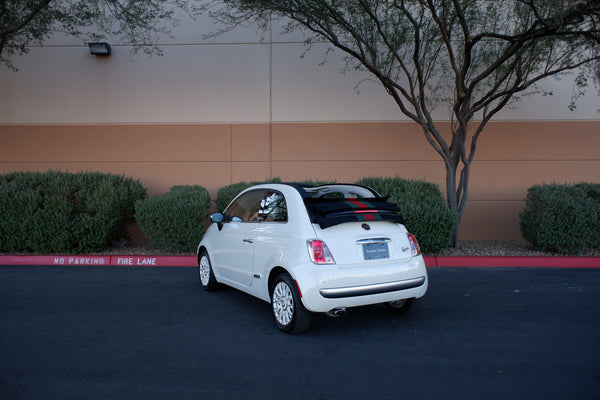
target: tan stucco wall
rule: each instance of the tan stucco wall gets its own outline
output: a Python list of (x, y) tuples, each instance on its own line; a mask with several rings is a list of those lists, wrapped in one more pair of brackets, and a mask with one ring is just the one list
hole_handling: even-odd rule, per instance
[[(351, 182), (365, 176), (399, 176), (412, 179), (424, 179), (437, 183), (444, 190), (444, 167), (440, 158), (425, 140), (418, 125), (405, 122), (306, 123), (294, 123), (111, 125), (0, 125), (0, 173), (24, 170), (54, 170), (111, 172), (139, 178), (152, 195), (163, 193), (173, 185), (186, 184), (200, 184), (208, 189), (214, 200), (218, 188), (242, 180), (257, 180), (277, 176), (283, 180), (326, 179)], [(518, 213), (523, 207), (527, 188), (533, 184), (553, 182), (600, 182), (600, 121), (541, 121), (503, 122), (489, 123), (481, 138), (471, 176), (471, 191), (460, 232), (463, 239), (520, 239)]]

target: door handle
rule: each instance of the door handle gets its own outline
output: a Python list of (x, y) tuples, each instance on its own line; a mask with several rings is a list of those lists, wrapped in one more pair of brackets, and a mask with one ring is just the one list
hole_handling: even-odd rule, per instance
[(243, 242), (248, 243), (252, 243), (255, 241), (252, 239), (243, 239)]

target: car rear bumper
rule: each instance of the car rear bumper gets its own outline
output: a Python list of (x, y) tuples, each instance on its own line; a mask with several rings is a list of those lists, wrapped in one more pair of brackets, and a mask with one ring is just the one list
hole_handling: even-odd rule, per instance
[(399, 281), (357, 286), (337, 288), (328, 288), (320, 289), (319, 293), (320, 293), (322, 297), (330, 299), (333, 298), (340, 298), (360, 296), (385, 293), (415, 288), (423, 285), (426, 280), (426, 276), (421, 276), (421, 277)]
[(326, 312), (339, 307), (354, 307), (387, 302), (411, 298), (420, 298), (426, 293), (428, 286), (428, 278), (423, 258), (419, 256), (412, 259), (409, 263), (403, 264), (374, 266), (366, 265), (361, 268), (354, 268), (350, 270), (333, 266), (317, 266), (313, 264), (306, 264), (300, 265), (290, 271), (297, 283), (300, 290), (304, 306), (309, 310), (315, 312)]

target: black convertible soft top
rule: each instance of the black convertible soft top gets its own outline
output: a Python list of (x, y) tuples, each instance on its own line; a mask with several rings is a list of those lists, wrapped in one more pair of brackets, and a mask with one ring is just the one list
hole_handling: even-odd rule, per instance
[(387, 201), (387, 198), (370, 198), (366, 199), (354, 198), (343, 199), (319, 198), (305, 198), (304, 201), (312, 221), (319, 224), (322, 229), (339, 224), (347, 222), (364, 221), (389, 221), (404, 224), (405, 222), (401, 215), (397, 214), (400, 210), (396, 204)]
[[(347, 222), (366, 221), (389, 221), (402, 224), (406, 222), (399, 213), (400, 209), (396, 204), (388, 201), (389, 197), (381, 197), (377, 192), (370, 188), (351, 184), (332, 184), (315, 187), (308, 185), (295, 183), (290, 185), (295, 187), (300, 192), (312, 222), (319, 224), (322, 229)], [(345, 197), (342, 193), (341, 189), (351, 189), (354, 188), (367, 190), (370, 197)], [(319, 197), (312, 197), (317, 193)], [(338, 192), (335, 187), (340, 188)]]

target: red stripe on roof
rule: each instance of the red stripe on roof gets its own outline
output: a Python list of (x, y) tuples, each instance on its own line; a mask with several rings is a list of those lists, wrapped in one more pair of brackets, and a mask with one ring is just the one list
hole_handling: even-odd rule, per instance
[(357, 199), (353, 198), (349, 199), (346, 200), (353, 204), (359, 208), (370, 208), (370, 206), (369, 205), (362, 202)]

